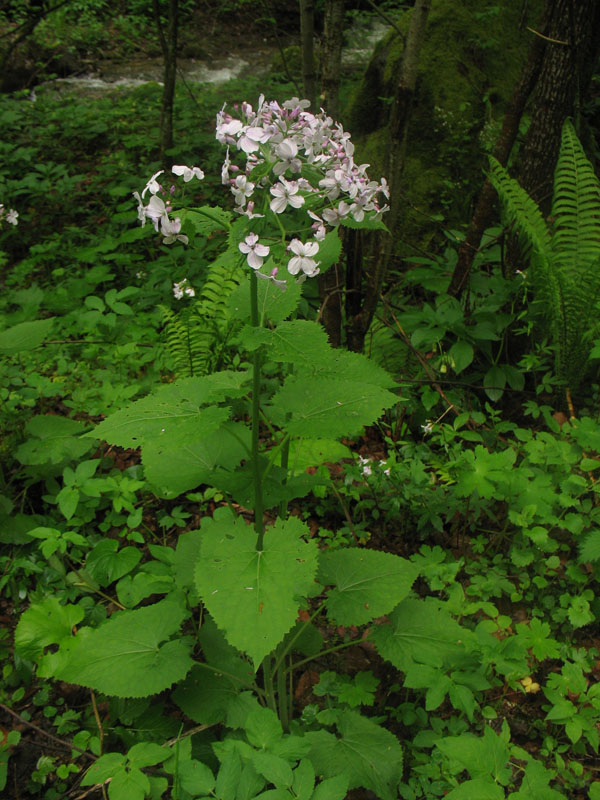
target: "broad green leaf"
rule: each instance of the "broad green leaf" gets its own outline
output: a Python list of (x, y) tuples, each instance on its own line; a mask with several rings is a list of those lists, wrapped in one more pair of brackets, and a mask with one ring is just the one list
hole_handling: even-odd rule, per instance
[[(477, 778), (478, 779), (464, 781), (460, 786), (450, 791), (445, 797), (446, 800), (486, 800), (504, 800), (505, 796), (504, 789), (493, 782), (491, 779)], [(534, 800), (532, 796), (529, 800)]]
[(142, 772), (135, 768), (128, 768), (127, 770), (121, 769), (113, 776), (108, 788), (108, 794), (109, 800), (144, 800), (150, 791), (150, 783), (148, 777)]
[(185, 445), (191, 437), (198, 438), (199, 433), (206, 435), (211, 433), (223, 423), (229, 415), (228, 409), (216, 407), (203, 408), (190, 397), (191, 392), (182, 390), (180, 384), (174, 384), (115, 413), (98, 425), (94, 431), (94, 436), (123, 447), (139, 447), (151, 441), (155, 446), (164, 441), (166, 447), (172, 450)]
[(197, 590), (216, 623), (224, 631), (228, 642), (249, 655), (257, 669), (263, 659), (281, 640), (292, 627), (297, 617), (299, 602), (312, 588), (317, 568), (317, 549), (314, 542), (305, 542), (302, 537), (307, 534), (307, 529), (296, 517), (279, 521), (265, 532), (263, 550), (256, 551), (256, 532), (242, 520), (221, 519), (205, 526), (201, 547), (201, 557), (198, 562), (195, 575)]
[(326, 234), (323, 240), (319, 244), (319, 249), (317, 257), (319, 264), (321, 273), (325, 272), (327, 269), (338, 261), (340, 257), (342, 249), (342, 243), (339, 234), (338, 229), (335, 228)]
[(227, 719), (230, 702), (239, 694), (242, 684), (215, 670), (213, 671), (204, 665), (200, 666), (195, 665), (182, 683), (180, 683), (172, 694), (172, 699), (189, 718), (200, 724), (211, 725), (223, 722)]
[(127, 754), (127, 759), (133, 767), (140, 769), (161, 763), (171, 756), (171, 751), (166, 747), (150, 742), (141, 742), (131, 747)]
[(215, 795), (221, 800), (236, 800), (238, 784), (242, 771), (240, 757), (235, 751), (227, 751), (221, 761), (221, 765), (216, 778)]
[(117, 596), (120, 602), (128, 608), (133, 608), (137, 605), (144, 599), (154, 594), (164, 594), (170, 591), (173, 586), (173, 579), (171, 575), (157, 575), (146, 572), (139, 572), (133, 576), (127, 575), (118, 581), (116, 588)]
[[(284, 292), (270, 280), (258, 280), (258, 306), (259, 318), (277, 324), (291, 315), (297, 307), (301, 296), (301, 285), (294, 282), (288, 284)], [(249, 277), (233, 291), (228, 300), (228, 304), (235, 319), (250, 320), (251, 316), (250, 303)]]
[(494, 402), (499, 400), (503, 393), (504, 388), (506, 385), (506, 375), (502, 367), (498, 366), (491, 366), (483, 377), (483, 385), (488, 396)]
[(324, 329), (315, 322), (306, 320), (295, 320), (288, 322), (282, 322), (274, 329), (246, 327), (242, 333), (244, 344), (248, 349), (252, 350), (261, 345), (265, 347), (267, 352), (267, 358), (278, 362), (293, 363), (297, 369), (306, 366), (311, 366), (325, 358), (331, 348)]
[(441, 668), (447, 659), (458, 654), (464, 650), (464, 642), (474, 636), (469, 630), (460, 626), (445, 608), (445, 604), (432, 598), (423, 600), (408, 598), (400, 603), (389, 616), (390, 624), (378, 625), (371, 630), (370, 638), (375, 644), (379, 653), (397, 668), (405, 672), (415, 662)]
[(315, 771), (309, 759), (303, 758), (299, 763), (293, 774), (293, 781), (292, 790), (297, 800), (308, 800), (312, 797), (315, 783)]
[(373, 216), (367, 217), (360, 222), (355, 221), (353, 217), (349, 216), (345, 216), (340, 221), (342, 226), (354, 229), (373, 230), (380, 230), (389, 232), (388, 229), (381, 219)]
[[(164, 439), (146, 443), (143, 448), (142, 459), (148, 481), (156, 486), (161, 495), (165, 497), (174, 497), (203, 483), (218, 485), (215, 481), (216, 470), (227, 477), (238, 473), (230, 473), (249, 453), (250, 433), (247, 427), (241, 423), (229, 422), (210, 430), (200, 427), (202, 423), (198, 419), (199, 429), (190, 430), (183, 441), (178, 437), (171, 439)], [(209, 413), (204, 419), (214, 416), (215, 421), (227, 415), (227, 409), (212, 408), (204, 410)]]
[(398, 741), (394, 735), (370, 720), (353, 711), (342, 711), (338, 717), (337, 726), (340, 734), (340, 738), (323, 730), (307, 733), (306, 737), (313, 744), (309, 757), (317, 773), (327, 778), (342, 776), (348, 777), (349, 789), (362, 787), (373, 790), (382, 800), (396, 800), (397, 796), (396, 786), (402, 775), (402, 750)]
[(345, 458), (352, 458), (352, 452), (348, 447), (334, 439), (322, 439), (303, 438), (290, 441), (289, 451), (289, 468), (292, 474), (301, 474), (309, 467), (318, 466), (326, 462), (335, 463)]
[(73, 486), (64, 486), (57, 495), (57, 502), (60, 510), (64, 517), (68, 520), (73, 516), (78, 506), (80, 494), (79, 490)]
[(339, 775), (334, 777), (325, 779), (318, 784), (312, 796), (311, 800), (343, 800), (346, 796), (348, 788), (348, 777), (345, 775)]
[(244, 727), (249, 742), (256, 747), (262, 749), (270, 749), (282, 738), (283, 732), (281, 724), (277, 716), (271, 709), (262, 708), (258, 711), (252, 712), (249, 716)]
[(472, 363), (474, 356), (474, 350), (472, 346), (463, 340), (460, 340), (451, 346), (448, 354), (453, 364), (453, 370), (457, 375)]
[(24, 322), (18, 324), (0, 332), (0, 355), (8, 355), (23, 351), (31, 350), (40, 345), (48, 335), (53, 325), (54, 318), (48, 318), (48, 319)]
[(508, 747), (504, 740), (489, 727), (485, 725), (483, 738), (468, 733), (455, 737), (446, 737), (437, 741), (436, 745), (446, 756), (459, 762), (470, 774), (473, 778), (490, 779), (503, 785), (507, 785), (512, 775), (511, 769), (507, 766), (510, 756)]
[[(342, 436), (359, 434), (365, 425), (375, 422), (385, 410), (398, 402), (397, 397), (389, 391), (369, 384), (365, 386), (358, 381), (336, 380), (320, 376), (310, 379), (306, 377), (290, 375), (273, 399), (273, 406), (279, 410), (281, 423), (290, 435), (297, 436), (337, 438)], [(291, 419), (285, 420), (285, 414), (291, 414)]]
[(254, 672), (248, 660), (240, 656), (239, 651), (228, 643), (223, 633), (209, 616), (201, 626), (198, 637), (206, 663), (226, 675), (233, 676), (234, 684), (238, 690), (242, 687), (252, 683), (254, 679)]
[(313, 365), (314, 371), (321, 373), (325, 377), (347, 380), (361, 384), (367, 384), (386, 389), (393, 389), (399, 383), (382, 367), (375, 361), (362, 354), (337, 348), (330, 348), (325, 357)]
[(81, 780), (81, 786), (88, 786), (103, 783), (125, 766), (125, 755), (118, 753), (105, 753), (99, 757), (85, 773)]
[(142, 554), (139, 548), (131, 546), (127, 546), (118, 550), (118, 541), (105, 538), (98, 542), (86, 557), (85, 567), (92, 578), (101, 586), (107, 586), (130, 572), (140, 561)]
[(382, 616), (392, 611), (395, 606), (407, 597), (419, 571), (416, 565), (396, 555), (372, 550), (345, 548), (325, 552), (320, 554), (318, 578), (320, 583), (335, 587), (328, 593), (327, 604), (328, 616), (338, 625), (362, 625), (377, 617)]
[[(283, 500), (290, 501), (295, 498), (304, 497), (318, 485), (322, 485), (327, 481), (318, 475), (300, 474), (287, 478), (287, 471), (277, 466), (272, 466), (269, 470), (267, 458), (261, 457), (259, 467), (266, 476), (262, 483), (263, 495), (263, 504), (265, 509), (271, 508)], [(222, 470), (215, 470), (211, 477), (211, 484), (229, 494), (235, 501), (244, 506), (253, 507), (255, 495), (254, 475), (251, 463), (247, 463), (233, 472), (226, 472)]]
[(257, 772), (265, 777), (269, 783), (273, 783), (277, 787), (290, 787), (293, 782), (293, 776), (290, 764), (282, 758), (273, 754), (259, 751), (252, 754), (252, 762)]
[(184, 609), (172, 602), (166, 600), (138, 610), (118, 612), (97, 629), (84, 628), (70, 641), (61, 645), (55, 677), (70, 683), (86, 686), (109, 695), (120, 697), (143, 697), (158, 693), (184, 678), (194, 663), (189, 655), (190, 642), (181, 638), (160, 644), (178, 631), (187, 614)]
[(90, 427), (81, 422), (64, 417), (53, 415), (33, 416), (25, 426), (26, 433), (31, 437), (17, 448), (16, 457), (23, 465), (59, 464), (63, 461), (80, 458), (94, 446), (93, 442), (78, 437)]
[(215, 785), (215, 779), (209, 767), (200, 761), (193, 759), (185, 761), (178, 766), (178, 777), (182, 788), (192, 796), (197, 797), (204, 795), (210, 795)]
[(21, 616), (15, 632), (15, 650), (21, 657), (32, 661), (37, 659), (48, 645), (57, 644), (72, 636), (73, 628), (84, 618), (84, 610), (81, 606), (69, 605), (61, 605), (56, 597), (49, 597), (41, 602), (31, 605)]
[(600, 529), (594, 529), (586, 536), (584, 538), (580, 546), (580, 551), (579, 562), (594, 562), (600, 560)]
[(224, 409), (211, 408), (201, 409), (204, 404), (242, 395), (246, 391), (242, 387), (247, 380), (246, 373), (226, 371), (206, 376), (185, 378), (163, 387), (152, 394), (118, 411), (99, 424), (89, 435), (123, 447), (137, 447), (147, 442), (169, 441), (171, 449), (175, 449), (176, 443), (184, 444), (191, 435), (197, 438), (199, 431), (210, 432), (220, 425), (228, 415)]

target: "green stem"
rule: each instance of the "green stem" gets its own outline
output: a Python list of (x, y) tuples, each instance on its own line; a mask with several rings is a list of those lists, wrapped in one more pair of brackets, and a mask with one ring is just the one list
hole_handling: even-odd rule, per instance
[(310, 625), (315, 618), (322, 610), (326, 602), (322, 602), (318, 607), (292, 638), (288, 642), (285, 648), (281, 650), (278, 649), (276, 661), (274, 667), (274, 671), (278, 671), (285, 657), (291, 650), (295, 642), (302, 634), (308, 625)]
[(315, 660), (327, 654), (336, 652), (350, 646), (359, 644), (357, 640), (353, 640), (324, 650), (313, 656), (301, 660), (292, 664), (285, 670), (286, 674), (305, 664)]
[(277, 713), (276, 699), (273, 682), (273, 676), (271, 660), (270, 656), (266, 656), (262, 664), (264, 683), (264, 694), (267, 705), (270, 709)]
[[(252, 401), (252, 463), (255, 497), (254, 509), (255, 517), (255, 530), (257, 534), (256, 550), (261, 552), (263, 548), (264, 530), (262, 487), (262, 477), (260, 473), (259, 454), (260, 399), (261, 367), (261, 348), (257, 348), (253, 353), (253, 378)], [(251, 297), (251, 322), (254, 327), (260, 327), (258, 308), (258, 281), (256, 275), (252, 270), (250, 287)]]
[(286, 680), (287, 675), (284, 669), (279, 669), (276, 674), (277, 680), (277, 694), (278, 714), (284, 733), (289, 733), (289, 719), (288, 702)]

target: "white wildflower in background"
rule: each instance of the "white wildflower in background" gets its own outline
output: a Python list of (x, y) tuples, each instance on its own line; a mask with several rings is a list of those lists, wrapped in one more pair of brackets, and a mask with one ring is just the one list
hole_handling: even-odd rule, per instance
[(176, 175), (183, 176), (184, 182), (190, 182), (195, 176), (199, 180), (203, 180), (205, 176), (203, 171), (198, 167), (188, 167), (184, 165), (176, 165), (172, 167), (172, 172)]
[(423, 431), (424, 435), (428, 435), (432, 433), (434, 428), (434, 424), (433, 421), (429, 420), (424, 424), (421, 427)]
[(186, 278), (178, 283), (174, 283), (173, 288), (173, 292), (175, 299), (181, 299), (185, 296), (194, 297), (195, 295), (195, 291), (192, 286), (188, 283), (188, 279)]
[(317, 254), (319, 247), (318, 242), (314, 241), (304, 244), (298, 239), (293, 239), (287, 249), (295, 254), (288, 263), (288, 272), (293, 275), (297, 275), (301, 271), (308, 277), (316, 276), (319, 272), (318, 264), (321, 263), (314, 260), (313, 256)]
[(18, 218), (19, 214), (16, 210), (11, 208), (7, 211), (4, 206), (4, 205), (0, 203), (0, 223), (4, 220), (9, 224), (16, 226), (18, 223)]

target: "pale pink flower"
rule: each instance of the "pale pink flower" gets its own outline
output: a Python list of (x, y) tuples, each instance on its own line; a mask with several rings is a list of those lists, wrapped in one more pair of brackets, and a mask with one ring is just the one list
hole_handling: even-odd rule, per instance
[(287, 249), (295, 254), (288, 263), (288, 272), (293, 275), (297, 275), (301, 270), (305, 276), (312, 277), (317, 275), (320, 271), (318, 267), (318, 263), (312, 257), (316, 255), (319, 249), (319, 244), (315, 241), (303, 243), (298, 239), (293, 239)]
[(275, 213), (283, 213), (289, 205), (294, 208), (300, 208), (305, 202), (304, 197), (298, 195), (298, 184), (293, 181), (287, 181), (281, 176), (278, 183), (270, 188), (270, 192), (274, 198), (270, 203), (271, 210)]
[(238, 246), (240, 251), (246, 255), (248, 265), (254, 270), (258, 270), (262, 265), (264, 259), (269, 253), (270, 247), (259, 243), (258, 239), (258, 235), (254, 233), (250, 233)]
[(172, 167), (172, 172), (176, 175), (183, 176), (184, 182), (189, 182), (195, 177), (199, 179), (199, 180), (203, 180), (205, 176), (203, 171), (198, 167), (188, 167), (184, 165), (176, 165)]

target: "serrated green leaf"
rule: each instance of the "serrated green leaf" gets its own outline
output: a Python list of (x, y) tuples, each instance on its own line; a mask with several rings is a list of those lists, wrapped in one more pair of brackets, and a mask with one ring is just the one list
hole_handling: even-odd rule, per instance
[(141, 742), (131, 747), (127, 754), (127, 759), (133, 767), (140, 769), (161, 763), (171, 756), (170, 750), (166, 747), (150, 742)]
[(352, 548), (345, 548), (325, 552), (320, 554), (318, 578), (320, 583), (335, 587), (328, 593), (327, 604), (327, 615), (338, 625), (362, 625), (377, 617), (387, 614), (408, 595), (419, 571), (416, 565), (396, 555), (377, 551)]
[[(259, 457), (259, 467), (265, 476), (262, 483), (264, 508), (269, 509), (284, 500), (288, 502), (293, 499), (306, 496), (316, 485), (323, 485), (328, 481), (319, 475), (300, 474), (288, 478), (286, 470), (276, 466), (271, 466), (269, 470), (267, 458)], [(212, 485), (227, 493), (238, 503), (247, 507), (252, 507), (255, 498), (254, 473), (251, 463), (246, 463), (232, 472), (226, 472), (222, 470), (215, 470), (211, 478)]]
[(240, 757), (235, 751), (228, 751), (221, 760), (221, 765), (217, 775), (215, 790), (216, 797), (220, 800), (235, 800), (237, 793), (238, 784), (242, 771)]
[[(288, 284), (284, 292), (270, 280), (258, 280), (258, 310), (260, 319), (277, 324), (291, 315), (296, 309), (299, 303), (301, 295), (301, 285), (294, 282)], [(250, 292), (249, 287), (250, 277), (234, 290), (228, 300), (228, 304), (231, 309), (234, 318), (249, 321), (251, 317), (250, 302)]]
[(371, 789), (383, 800), (396, 800), (397, 796), (396, 786), (402, 774), (402, 751), (398, 740), (390, 732), (368, 719), (353, 711), (344, 711), (338, 714), (337, 726), (340, 734), (340, 739), (327, 731), (307, 732), (306, 737), (313, 745), (309, 757), (317, 773), (328, 778), (343, 776), (348, 778), (348, 788), (361, 788)]
[(60, 660), (54, 676), (60, 680), (88, 687), (109, 695), (120, 697), (143, 697), (158, 693), (184, 678), (194, 663), (189, 655), (190, 643), (182, 638), (160, 644), (178, 631), (187, 613), (184, 608), (166, 600), (134, 611), (118, 612), (97, 629), (82, 628), (69, 642), (63, 642), (58, 654)]
[(315, 771), (309, 759), (303, 758), (299, 763), (293, 774), (293, 781), (292, 790), (297, 800), (309, 800), (312, 796), (315, 783)]
[(390, 390), (397, 385), (397, 381), (381, 366), (377, 362), (363, 354), (331, 347), (323, 359), (314, 363), (313, 370), (321, 374), (325, 377), (348, 380), (362, 384), (367, 384)]
[(127, 575), (118, 581), (116, 588), (117, 596), (120, 602), (128, 608), (133, 608), (137, 605), (144, 599), (154, 594), (164, 594), (170, 591), (173, 585), (173, 579), (171, 575), (160, 575), (150, 574), (146, 572), (139, 572), (133, 576)]
[(88, 786), (103, 783), (125, 766), (125, 755), (118, 753), (105, 753), (99, 757), (85, 773), (81, 780), (81, 786)]
[(252, 712), (249, 716), (244, 727), (249, 742), (256, 747), (262, 749), (269, 749), (275, 745), (283, 736), (283, 732), (281, 724), (277, 716), (271, 709), (262, 708), (258, 711)]
[(189, 222), (192, 226), (197, 234), (205, 236), (216, 231), (222, 230), (224, 231), (230, 229), (231, 212), (224, 210), (219, 207), (202, 206), (197, 208), (182, 209), (178, 210), (178, 215), (182, 222)]
[[(549, 783), (554, 777), (554, 773), (544, 767), (542, 763), (535, 759), (531, 759), (525, 769), (525, 773), (522, 780), (520, 790), (517, 792), (509, 794), (508, 800), (540, 800), (565, 800), (565, 795), (549, 787)], [(590, 792), (590, 800), (600, 800), (600, 792), (597, 797)]]
[[(371, 424), (379, 418), (385, 409), (397, 404), (397, 397), (387, 390), (371, 385), (364, 385), (359, 382), (330, 379), (316, 375), (314, 379), (293, 375), (287, 378), (282, 387), (273, 399), (273, 406), (278, 409), (283, 418), (279, 420), (291, 436), (307, 436), (312, 438), (337, 437), (359, 434), (365, 425)], [(292, 417), (288, 420), (284, 420), (287, 413)]]
[(252, 350), (261, 345), (266, 348), (268, 359), (285, 363), (294, 363), (295, 367), (311, 366), (324, 358), (331, 349), (324, 329), (316, 323), (308, 320), (294, 320), (287, 322), (281, 322), (276, 328), (272, 329), (247, 327), (244, 331), (242, 336), (245, 346)]
[(252, 753), (251, 759), (254, 766), (258, 773), (264, 776), (268, 782), (273, 783), (277, 788), (289, 787), (293, 784), (293, 778), (292, 769), (287, 761), (270, 753), (260, 752), (261, 751)]
[(32, 661), (37, 659), (48, 645), (57, 644), (72, 636), (73, 627), (79, 623), (84, 617), (84, 610), (81, 606), (69, 605), (61, 605), (56, 597), (49, 597), (41, 602), (31, 605), (21, 616), (15, 632), (15, 650), (21, 657)]
[(338, 229), (335, 228), (326, 234), (323, 240), (319, 244), (318, 257), (320, 272), (323, 273), (339, 260), (342, 249), (342, 243), (339, 234)]
[[(157, 491), (164, 497), (174, 497), (203, 483), (209, 483), (215, 486), (219, 485), (215, 479), (219, 473), (227, 479), (238, 474), (228, 472), (236, 467), (249, 454), (250, 432), (247, 426), (241, 423), (227, 422), (212, 430), (194, 427), (184, 438), (164, 439), (146, 443), (143, 448), (142, 459), (148, 481), (157, 487)], [(218, 413), (213, 416), (215, 421), (228, 415), (228, 410), (219, 408), (205, 410)]]
[(265, 532), (263, 551), (256, 551), (256, 532), (241, 519), (214, 521), (205, 527), (201, 547), (201, 557), (198, 562), (195, 575), (197, 590), (216, 623), (224, 632), (228, 642), (249, 655), (257, 669), (265, 655), (272, 651), (294, 624), (297, 617), (299, 600), (311, 590), (317, 567), (317, 548), (315, 543), (303, 541), (308, 529), (296, 517), (279, 521)]
[(352, 457), (352, 451), (346, 446), (334, 439), (323, 439), (304, 438), (291, 440), (289, 450), (289, 469), (292, 474), (301, 474), (309, 467), (318, 466), (326, 462), (335, 463), (343, 459)]
[(594, 529), (584, 539), (580, 546), (579, 562), (594, 562), (600, 560), (600, 529)]
[(0, 332), (0, 355), (8, 355), (33, 349), (41, 344), (50, 332), (54, 322), (54, 318), (52, 317), (47, 319), (24, 322), (18, 324)]
[(108, 789), (109, 800), (143, 800), (150, 791), (150, 783), (148, 777), (138, 769), (130, 768), (128, 770), (122, 769), (117, 772), (112, 778)]
[(180, 683), (172, 694), (172, 699), (189, 718), (202, 725), (211, 725), (223, 722), (227, 719), (230, 702), (239, 694), (242, 684), (216, 671), (212, 671), (205, 666), (194, 666), (183, 682)]
[(375, 626), (370, 633), (370, 638), (375, 644), (379, 653), (397, 668), (405, 672), (414, 662), (437, 667), (441, 667), (447, 659), (458, 654), (464, 650), (464, 642), (473, 637), (472, 633), (458, 624), (446, 609), (445, 604), (432, 598), (421, 600), (409, 598), (400, 603), (389, 616), (390, 624)]

